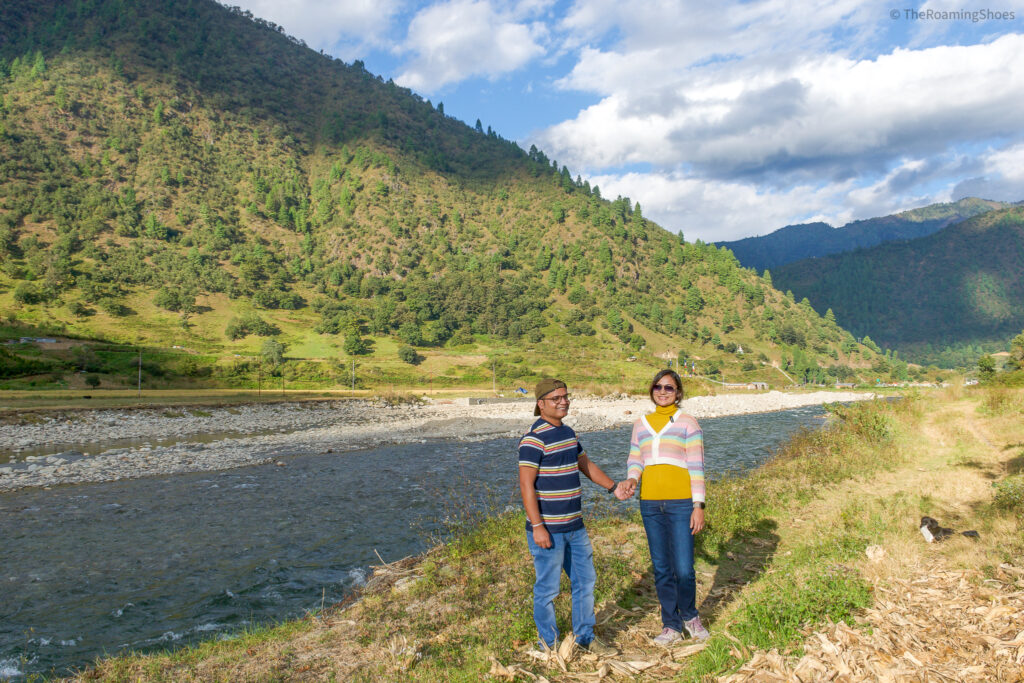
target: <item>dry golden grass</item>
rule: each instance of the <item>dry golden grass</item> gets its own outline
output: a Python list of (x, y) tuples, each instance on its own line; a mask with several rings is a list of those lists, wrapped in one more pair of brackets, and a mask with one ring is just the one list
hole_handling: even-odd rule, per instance
[[(878, 538), (852, 567), (875, 587), (875, 606), (859, 617), (856, 624), (832, 624), (826, 630), (808, 633), (802, 655), (774, 652), (752, 652), (739, 672), (724, 679), (731, 683), (768, 680), (893, 680), (1009, 681), (1024, 678), (1024, 571), (1019, 560), (1008, 563), (1024, 545), (1021, 524), (1010, 516), (988, 514), (993, 482), (1006, 475), (1007, 459), (1018, 453), (1024, 428), (1015, 407), (1022, 394), (994, 401), (1011, 408), (992, 416), (992, 395), (951, 390), (899, 444), (907, 464), (878, 479), (844, 482), (800, 512), (815, 521), (787, 537), (785, 544), (805, 542), (814, 530), (836, 522), (851, 508), (866, 510), (876, 507), (892, 515), (887, 524), (873, 525)], [(938, 519), (941, 525), (959, 531), (974, 529), (982, 535), (978, 541), (957, 535), (941, 543), (926, 543), (918, 528), (923, 514)]]

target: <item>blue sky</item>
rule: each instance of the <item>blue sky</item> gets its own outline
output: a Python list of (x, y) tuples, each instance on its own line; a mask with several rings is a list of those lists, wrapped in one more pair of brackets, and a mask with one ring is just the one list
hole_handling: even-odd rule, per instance
[(576, 174), (600, 185), (603, 197), (628, 196), (641, 204), (645, 215), (692, 240), (721, 241), (768, 233), (787, 224), (823, 220), (835, 225), (971, 195), (1006, 201), (1024, 201), (1024, 0), (985, 4), (938, 0), (912, 5), (901, 2), (747, 0), (710, 3), (681, 0), (445, 0), (436, 2), (399, 0), (241, 0), (240, 5), (314, 47), (348, 62), (361, 58), (369, 71), (408, 87), (472, 126), (477, 119), (527, 150), (532, 143)]

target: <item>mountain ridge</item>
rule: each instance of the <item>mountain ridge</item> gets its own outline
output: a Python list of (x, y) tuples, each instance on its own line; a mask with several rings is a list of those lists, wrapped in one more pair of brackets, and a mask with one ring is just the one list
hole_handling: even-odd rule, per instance
[(752, 267), (759, 270), (772, 269), (807, 258), (819, 257), (866, 248), (887, 242), (923, 237), (938, 231), (951, 224), (991, 210), (1008, 207), (1010, 203), (967, 197), (951, 203), (938, 203), (885, 216), (854, 221), (837, 228), (823, 222), (784, 226), (766, 235), (725, 242), (717, 242), (718, 246), (728, 248), (745, 267)]
[(883, 244), (861, 250), (799, 261), (777, 269), (771, 274), (776, 284), (810, 300), (817, 308), (830, 307), (838, 320), (857, 335), (868, 335), (878, 343), (902, 350), (909, 357), (931, 358), (934, 347), (988, 343), (1002, 346), (1024, 326), (1024, 207), (1013, 206), (974, 216), (923, 238)]

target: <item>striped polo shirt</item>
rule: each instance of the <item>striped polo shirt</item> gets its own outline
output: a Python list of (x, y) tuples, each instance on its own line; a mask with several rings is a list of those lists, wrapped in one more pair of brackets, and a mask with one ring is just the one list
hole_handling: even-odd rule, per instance
[[(537, 469), (538, 475), (535, 484), (541, 516), (548, 531), (554, 533), (574, 531), (583, 528), (581, 497), (581, 484), (578, 462), (578, 458), (584, 451), (573, 429), (565, 425), (557, 427), (539, 418), (519, 443), (519, 466)], [(527, 519), (526, 530), (532, 532), (532, 526)]]

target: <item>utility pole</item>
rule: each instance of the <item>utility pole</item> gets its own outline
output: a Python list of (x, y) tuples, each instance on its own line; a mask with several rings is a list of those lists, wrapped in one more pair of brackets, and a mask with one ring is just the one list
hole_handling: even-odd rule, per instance
[(355, 374), (355, 368), (354, 357), (351, 360), (351, 388), (354, 392)]
[(496, 394), (496, 381), (495, 366), (495, 362), (492, 358), (492, 393)]
[(261, 363), (259, 358), (257, 362), (258, 368), (258, 398), (262, 397), (261, 396)]
[(142, 370), (141, 366), (142, 362), (142, 353), (141, 348), (139, 352), (138, 363), (138, 372), (137, 397), (141, 399), (141, 386)]

